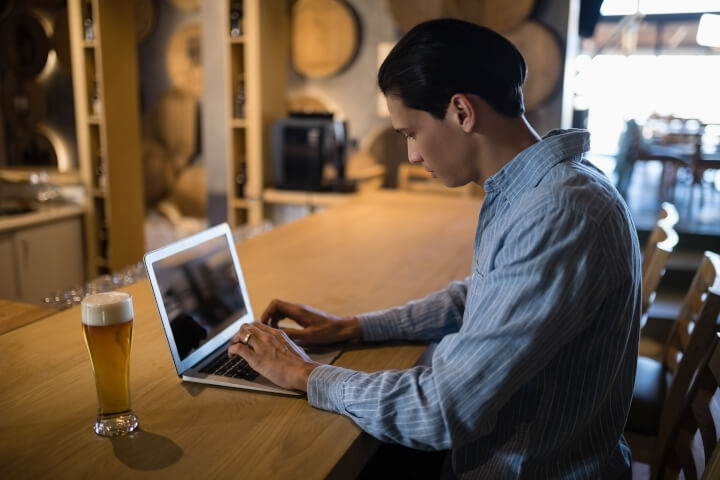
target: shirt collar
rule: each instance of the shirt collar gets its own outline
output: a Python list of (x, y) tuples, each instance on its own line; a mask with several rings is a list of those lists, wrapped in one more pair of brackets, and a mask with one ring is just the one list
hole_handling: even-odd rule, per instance
[(495, 174), (486, 180), (484, 187), (486, 193), (503, 192), (509, 202), (525, 190), (538, 184), (541, 180), (554, 165), (563, 161), (580, 161), (583, 153), (588, 152), (590, 135), (588, 131), (579, 129), (557, 129), (549, 132), (541, 140), (522, 151), (506, 164)]

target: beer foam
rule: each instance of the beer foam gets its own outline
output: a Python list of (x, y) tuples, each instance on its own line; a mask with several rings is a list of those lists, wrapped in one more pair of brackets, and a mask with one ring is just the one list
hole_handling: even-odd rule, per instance
[(87, 296), (82, 302), (82, 322), (87, 325), (92, 326), (106, 326), (126, 322), (133, 319), (133, 309), (132, 298), (129, 294), (122, 292), (105, 292)]

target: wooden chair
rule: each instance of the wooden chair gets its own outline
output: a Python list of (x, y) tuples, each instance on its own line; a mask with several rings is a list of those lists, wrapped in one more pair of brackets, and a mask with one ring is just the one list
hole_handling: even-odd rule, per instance
[(642, 314), (646, 313), (650, 305), (654, 300), (657, 288), (665, 272), (665, 267), (669, 257), (679, 240), (678, 236), (673, 227), (669, 224), (659, 220), (652, 231), (644, 252), (642, 267)]
[[(700, 361), (689, 391), (683, 400), (677, 419), (664, 437), (660, 438), (660, 447), (657, 451), (651, 467), (651, 479), (678, 479), (681, 472), (686, 479), (714, 478), (703, 474), (711, 461), (718, 456), (718, 441), (720, 437), (720, 375), (720, 334), (716, 333), (713, 337), (708, 351)], [(713, 302), (720, 302), (720, 297), (713, 295)]]
[(667, 227), (674, 228), (679, 220), (679, 216), (676, 208), (672, 203), (664, 202), (661, 205), (656, 222), (643, 249), (643, 254), (642, 273), (644, 277), (650, 262), (649, 261), (658, 243), (662, 242), (666, 237), (664, 230)]
[[(714, 300), (720, 293), (720, 256), (712, 252), (706, 252), (683, 302), (680, 312), (671, 329), (667, 340), (664, 346), (661, 361), (640, 355), (638, 361), (633, 399), (626, 428), (627, 431), (653, 436), (659, 432), (659, 426), (663, 423), (664, 407), (670, 400), (670, 395), (673, 389), (682, 396), (687, 390), (693, 372), (714, 335), (720, 310), (720, 301)], [(681, 375), (681, 365), (685, 375)], [(692, 349), (688, 346), (693, 342)]]
[(482, 196), (482, 188), (471, 183), (465, 186), (457, 188), (451, 188), (447, 187), (440, 181), (431, 177), (430, 175), (422, 166), (408, 163), (398, 165), (397, 176), (398, 189), (408, 191), (417, 192), (432, 193), (448, 195), (457, 195), (465, 197), (478, 196)]
[(647, 333), (645, 327), (649, 318), (660, 314), (660, 320), (667, 326), (676, 316), (677, 312), (670, 315), (662, 310), (652, 312), (651, 307), (654, 302), (656, 291), (664, 274), (667, 261), (677, 242), (672, 240), (678, 238), (674, 228), (679, 219), (677, 210), (673, 204), (667, 202), (663, 202), (659, 211), (656, 223), (648, 238), (643, 250), (642, 273), (643, 277), (642, 284), (643, 291), (641, 328), (643, 328), (639, 346), (639, 354), (653, 358), (661, 359), (667, 331), (664, 326), (661, 332), (656, 332), (657, 328), (661, 326), (658, 322), (650, 325)]
[(684, 155), (676, 149), (664, 146), (655, 146), (647, 145), (643, 137), (642, 128), (632, 119), (626, 122), (625, 129), (620, 138), (615, 171), (617, 179), (616, 187), (622, 196), (627, 199), (635, 165), (639, 162), (659, 161), (662, 166), (662, 171), (658, 194), (658, 198), (662, 200), (674, 197), (674, 188), (678, 169), (690, 162), (689, 156), (686, 160)]

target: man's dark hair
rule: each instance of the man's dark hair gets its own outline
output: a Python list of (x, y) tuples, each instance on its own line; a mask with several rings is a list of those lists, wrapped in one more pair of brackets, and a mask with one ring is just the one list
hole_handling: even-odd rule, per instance
[(457, 19), (438, 19), (421, 23), (413, 28), (396, 44), (380, 67), (378, 74), (378, 85), (385, 96), (397, 95), (406, 107), (426, 111), (438, 119), (444, 119), (452, 96), (458, 93), (479, 95), (499, 114), (514, 117), (524, 112), (522, 87), (527, 74), (526, 64), (521, 54), (513, 44), (501, 35), (488, 28)]

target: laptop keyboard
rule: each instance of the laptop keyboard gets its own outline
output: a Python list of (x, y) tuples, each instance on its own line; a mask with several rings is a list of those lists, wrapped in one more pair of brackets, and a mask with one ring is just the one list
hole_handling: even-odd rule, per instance
[(229, 357), (223, 352), (199, 371), (202, 373), (211, 374), (228, 377), (244, 379), (251, 381), (257, 378), (259, 374), (249, 366), (246, 360), (239, 356)]

